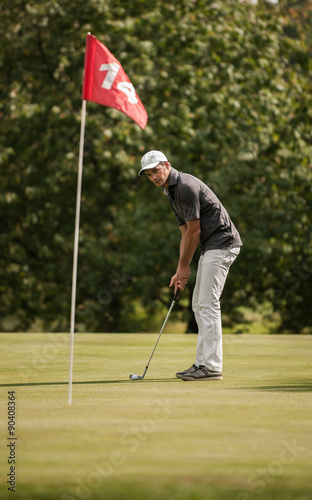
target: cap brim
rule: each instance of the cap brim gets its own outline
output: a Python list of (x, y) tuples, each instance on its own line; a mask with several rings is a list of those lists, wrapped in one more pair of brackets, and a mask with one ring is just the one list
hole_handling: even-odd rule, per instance
[(160, 162), (160, 161), (151, 163), (148, 165), (144, 167), (139, 171), (138, 176), (141, 176), (145, 169), (146, 170), (151, 169), (157, 166)]

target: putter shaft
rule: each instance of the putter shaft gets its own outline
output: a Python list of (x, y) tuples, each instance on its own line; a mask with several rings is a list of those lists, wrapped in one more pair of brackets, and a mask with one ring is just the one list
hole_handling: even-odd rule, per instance
[(151, 354), (143, 374), (142, 377), (138, 377), (137, 380), (141, 380), (144, 378), (149, 366), (150, 362), (152, 358), (156, 348), (161, 335), (163, 331), (171, 312), (174, 305), (178, 298), (179, 292), (180, 291), (179, 288), (178, 288), (175, 294), (172, 302), (170, 307), (163, 324)]

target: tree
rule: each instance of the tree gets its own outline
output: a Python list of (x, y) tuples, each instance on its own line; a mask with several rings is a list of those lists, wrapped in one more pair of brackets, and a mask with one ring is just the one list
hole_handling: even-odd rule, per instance
[[(309, 217), (311, 210), (311, 134), (310, 129), (311, 91), (311, 58), (307, 43), (309, 22), (295, 32), (288, 27), (296, 25), (296, 8), (290, 9), (282, 1), (278, 7), (240, 5), (236, 2), (183, 0), (176, 6), (157, 0), (153, 2), (61, 1), (45, 0), (39, 4), (33, 1), (15, 0), (14, 5), (6, 1), (1, 8), (2, 64), (1, 101), (1, 134), (3, 138), (0, 154), (2, 193), (0, 197), (2, 223), (0, 243), (1, 275), (1, 316), (15, 315), (14, 330), (25, 330), (39, 317), (45, 329), (68, 330), (81, 92), (85, 37), (89, 30), (118, 58), (134, 85), (149, 114), (148, 127), (143, 131), (120, 112), (88, 103), (82, 198), (77, 306), (77, 321), (88, 331), (130, 331), (145, 326), (137, 314), (138, 299), (152, 316), (162, 304), (168, 305), (173, 297), (167, 286), (176, 266), (179, 240), (179, 233), (165, 197), (137, 175), (141, 155), (149, 149), (162, 149), (176, 168), (199, 176), (211, 186), (229, 211), (242, 236), (244, 247), (230, 274), (224, 295), (223, 308), (231, 317), (239, 304), (253, 305), (269, 299), (282, 316), (282, 327), (297, 332), (312, 324), (312, 314), (308, 308), (312, 250)], [(180, 303), (187, 310), (190, 297), (189, 290)]]

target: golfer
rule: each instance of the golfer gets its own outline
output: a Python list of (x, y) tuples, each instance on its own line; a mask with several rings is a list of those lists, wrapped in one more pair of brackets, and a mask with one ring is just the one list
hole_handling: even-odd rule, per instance
[(142, 157), (140, 175), (144, 172), (151, 181), (168, 195), (170, 205), (175, 215), (181, 233), (180, 252), (176, 273), (171, 279), (170, 285), (183, 291), (188, 281), (191, 272), (190, 266), (194, 253), (200, 243), (201, 255), (199, 261), (192, 301), (192, 306), (198, 327), (198, 339), (195, 363), (189, 368), (175, 375), (179, 378), (190, 381), (222, 379), (222, 365), (223, 361), (222, 346), (222, 332), (220, 299), (229, 269), (239, 253), (242, 243), (238, 232), (225, 209), (219, 200), (206, 184), (194, 176), (180, 172), (173, 168), (162, 152), (153, 150), (148, 152)]

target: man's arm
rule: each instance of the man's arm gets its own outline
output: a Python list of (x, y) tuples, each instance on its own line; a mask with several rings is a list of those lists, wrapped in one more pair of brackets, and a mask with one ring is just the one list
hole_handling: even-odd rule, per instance
[(195, 219), (188, 222), (184, 225), (180, 227), (181, 234), (180, 251), (180, 256), (179, 260), (176, 274), (172, 278), (169, 286), (175, 285), (175, 291), (178, 287), (183, 291), (188, 281), (191, 272), (190, 267), (192, 259), (200, 240), (201, 229), (200, 228), (200, 219)]

